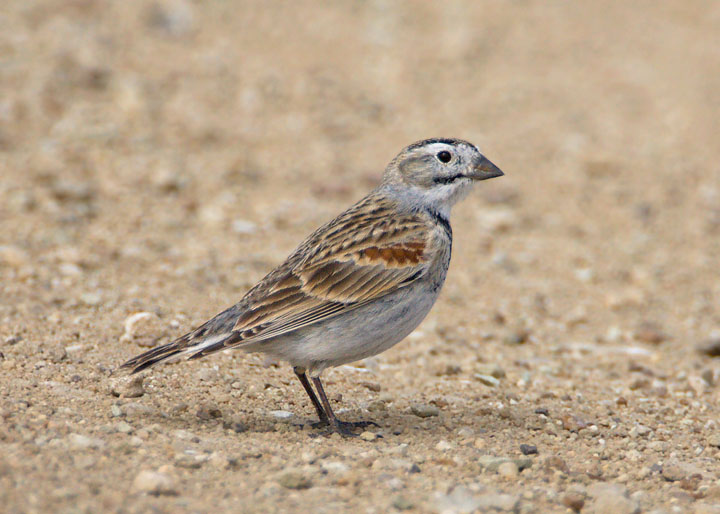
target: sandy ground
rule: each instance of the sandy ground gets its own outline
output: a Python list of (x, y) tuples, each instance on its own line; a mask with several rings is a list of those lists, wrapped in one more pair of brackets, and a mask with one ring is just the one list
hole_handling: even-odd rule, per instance
[[(8, 0), (0, 6), (0, 507), (5, 512), (473, 512), (720, 512), (720, 360), (699, 349), (720, 338), (720, 3), (699, 1), (517, 2), (312, 2)], [(232, 303), (292, 250), (306, 234), (373, 188), (387, 162), (408, 142), (437, 135), (471, 139), (507, 174), (484, 184), (453, 213), (454, 257), (443, 294), (427, 320), (404, 342), (378, 357), (327, 372), (326, 387), (345, 420), (371, 419), (380, 425), (358, 439), (322, 438), (308, 426), (315, 414), (289, 367), (237, 352), (158, 367), (130, 385), (110, 375), (122, 361), (191, 328)]]

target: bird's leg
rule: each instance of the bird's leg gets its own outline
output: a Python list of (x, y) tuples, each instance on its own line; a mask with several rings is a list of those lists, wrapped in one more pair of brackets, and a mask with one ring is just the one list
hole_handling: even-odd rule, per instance
[(311, 377), (320, 397), (324, 409), (329, 419), (331, 430), (339, 433), (345, 436), (356, 436), (351, 430), (338, 420), (333, 411), (326, 395), (321, 381), (319, 377)]
[(321, 424), (325, 424), (329, 423), (328, 416), (321, 405), (307, 378), (304, 368), (294, 367), (293, 370), (303, 386), (311, 401), (318, 415)]
[(344, 422), (339, 420), (335, 415), (331, 407), (328, 399), (326, 395), (321, 381), (319, 377), (311, 377), (320, 397), (321, 402), (329, 420), (331, 430), (339, 433), (345, 436), (357, 436), (350, 429), (359, 427), (362, 428), (372, 425), (377, 426), (377, 424), (373, 422)]

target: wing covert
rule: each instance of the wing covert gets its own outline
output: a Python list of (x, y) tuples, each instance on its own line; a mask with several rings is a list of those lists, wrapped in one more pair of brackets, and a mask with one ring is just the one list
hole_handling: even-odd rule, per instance
[[(350, 310), (405, 286), (420, 278), (435, 255), (432, 243), (433, 227), (427, 220), (416, 214), (391, 217), (382, 209), (360, 212), (351, 209), (313, 234), (291, 255), (279, 274), (270, 275), (255, 289), (248, 293), (248, 304), (233, 328), (242, 337), (231, 345), (240, 345), (281, 335)], [(358, 204), (356, 208), (361, 209), (364, 205)]]

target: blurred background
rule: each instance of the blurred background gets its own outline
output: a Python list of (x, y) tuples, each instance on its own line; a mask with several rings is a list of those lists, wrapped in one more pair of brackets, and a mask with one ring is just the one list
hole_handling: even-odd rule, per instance
[[(532, 362), (558, 363), (562, 354), (578, 358), (561, 366), (571, 388), (588, 385), (589, 365), (604, 357), (607, 371), (627, 368), (628, 353), (616, 353), (617, 345), (639, 345), (663, 381), (682, 368), (681, 385), (711, 362), (695, 350), (720, 336), (720, 3), (699, 0), (653, 1), (339, 1), (5, 0), (0, 7), (0, 330), (5, 376), (16, 377), (14, 398), (33, 395), (32, 380), (91, 384), (142, 347), (120, 340), (126, 317), (141, 310), (155, 314), (149, 345), (171, 338), (230, 304), (290, 252), (306, 234), (375, 187), (386, 164), (409, 142), (436, 136), (460, 137), (476, 144), (507, 176), (481, 185), (454, 213), (454, 259), (442, 298), (424, 326), (409, 341), (378, 358), (381, 365), (400, 366), (391, 386), (407, 392), (428, 390), (428, 373), (408, 374), (411, 364), (437, 371), (438, 382), (472, 376), (474, 361), (503, 362), (512, 384), (521, 373), (511, 362), (524, 356), (524, 373), (535, 373)], [(35, 364), (52, 360), (53, 347), (66, 367)], [(699, 381), (711, 387), (713, 370)], [(172, 369), (195, 376), (189, 366)]]
[[(388, 161), (409, 142), (432, 136), (462, 137), (475, 143), (508, 174), (456, 210), (458, 272), (469, 272), (476, 286), (486, 283), (552, 299), (560, 312), (589, 302), (644, 303), (660, 318), (671, 312), (691, 320), (689, 328), (711, 329), (707, 310), (717, 303), (720, 153), (720, 6), (706, 2), (455, 2), (274, 2), (110, 1), (74, 0), (5, 2), (0, 20), (0, 152), (3, 262), (22, 269), (25, 262), (54, 261), (71, 285), (76, 271), (95, 288), (108, 288), (97, 273), (83, 274), (118, 260), (103, 272), (156, 275), (163, 265), (233, 283), (241, 290), (256, 279), (258, 271), (283, 258), (305, 233), (374, 187)], [(511, 283), (499, 284), (471, 268), (492, 258)], [(484, 291), (476, 292), (486, 310), (514, 300)], [(24, 271), (43, 282), (59, 270), (45, 264)], [(247, 276), (231, 270), (254, 265), (259, 269)]]

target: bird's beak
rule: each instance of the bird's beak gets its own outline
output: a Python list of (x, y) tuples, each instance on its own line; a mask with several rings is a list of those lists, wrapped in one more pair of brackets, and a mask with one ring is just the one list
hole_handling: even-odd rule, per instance
[(470, 178), (476, 180), (484, 180), (502, 176), (505, 174), (500, 169), (484, 156), (481, 156), (474, 160), (471, 170), (467, 175)]

